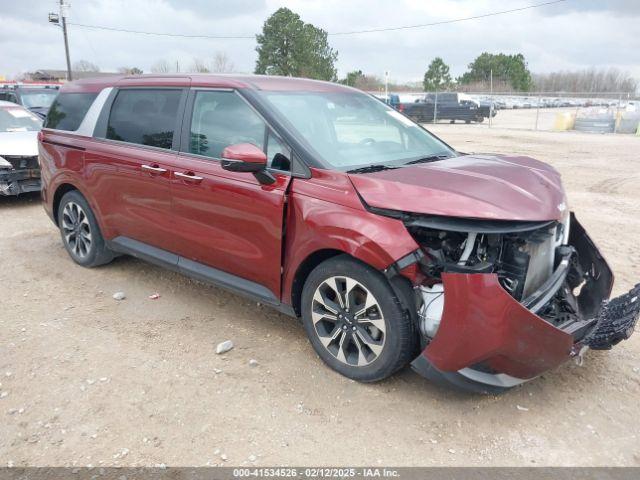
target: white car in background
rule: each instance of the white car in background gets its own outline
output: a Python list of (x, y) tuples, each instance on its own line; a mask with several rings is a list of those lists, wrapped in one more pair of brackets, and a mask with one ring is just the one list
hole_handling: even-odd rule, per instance
[(38, 161), (38, 153), (37, 136), (42, 126), (42, 120), (24, 107), (10, 102), (0, 101), (0, 195), (17, 195), (21, 193), (36, 191), (40, 191), (40, 169)]

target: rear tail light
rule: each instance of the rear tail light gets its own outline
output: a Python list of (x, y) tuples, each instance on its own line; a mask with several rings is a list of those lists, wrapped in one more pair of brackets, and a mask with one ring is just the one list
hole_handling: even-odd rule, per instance
[(404, 110), (404, 105), (402, 104), (398, 104), (398, 110), (399, 112), (403, 112)]

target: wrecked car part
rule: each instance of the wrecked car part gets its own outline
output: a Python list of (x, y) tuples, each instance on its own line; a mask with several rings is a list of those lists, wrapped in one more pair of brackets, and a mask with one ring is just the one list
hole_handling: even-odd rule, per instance
[(505, 289), (517, 300), (527, 297), (541, 287), (552, 273), (556, 259), (557, 239), (562, 239), (564, 229), (563, 224), (558, 222), (544, 223), (538, 229), (507, 233), (486, 233), (436, 230), (415, 226), (416, 222), (411, 221), (407, 226), (408, 230), (426, 254), (419, 262), (425, 274), (437, 280), (443, 272), (460, 273), (496, 273)]
[(422, 301), (422, 305), (419, 310), (418, 314), (420, 331), (425, 337), (433, 338), (437, 331), (442, 317), (444, 306), (444, 289), (443, 284), (439, 283), (430, 287), (422, 285), (417, 288), (419, 288)]
[[(509, 388), (532, 378), (578, 354), (586, 346), (593, 348), (608, 348), (631, 335), (640, 314), (640, 284), (625, 295), (607, 302), (613, 282), (612, 271), (574, 215), (570, 213), (561, 222), (546, 222), (533, 229), (517, 232), (477, 234), (474, 247), (463, 265), (459, 265), (467, 246), (468, 232), (442, 231), (417, 227), (414, 221), (405, 225), (426, 254), (418, 263), (427, 280), (414, 289), (421, 300), (418, 315), (420, 332), (426, 339), (424, 352), (412, 362), (412, 368), (428, 378), (453, 383), (468, 390), (492, 393)], [(435, 301), (437, 297), (443, 301), (442, 315), (438, 316)]]
[(477, 236), (477, 232), (469, 232), (464, 244), (464, 249), (459, 261), (458, 260), (458, 265), (466, 265), (467, 261), (468, 260), (475, 245), (475, 241)]
[(593, 329), (584, 340), (585, 345), (597, 350), (608, 350), (621, 341), (629, 338), (633, 332), (636, 324), (640, 315), (640, 284), (637, 284), (633, 289), (626, 293), (609, 301), (605, 301), (598, 315)]
[(40, 171), (37, 156), (9, 156), (5, 155), (0, 158), (0, 195), (15, 195), (28, 192), (39, 191), (41, 187), (40, 178)]

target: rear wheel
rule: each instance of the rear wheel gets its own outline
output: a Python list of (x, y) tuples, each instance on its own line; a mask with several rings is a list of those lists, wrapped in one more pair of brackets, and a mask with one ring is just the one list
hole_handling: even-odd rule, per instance
[(386, 378), (407, 364), (415, 354), (417, 338), (408, 315), (386, 279), (380, 272), (347, 256), (339, 256), (324, 262), (314, 269), (306, 281), (302, 296), (303, 322), (312, 346), (324, 362), (339, 373), (358, 381), (371, 382)]
[(94, 215), (86, 199), (77, 191), (70, 191), (62, 197), (58, 210), (58, 222), (63, 243), (68, 253), (75, 262), (86, 267), (95, 267), (110, 262), (114, 257), (113, 253), (107, 248)]

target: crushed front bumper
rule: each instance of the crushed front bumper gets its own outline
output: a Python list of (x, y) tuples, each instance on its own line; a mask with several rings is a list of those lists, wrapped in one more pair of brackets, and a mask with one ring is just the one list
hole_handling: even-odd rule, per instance
[(40, 169), (12, 169), (10, 170), (0, 170), (0, 195), (17, 195), (23, 193), (38, 191), (41, 189)]
[[(413, 369), (428, 378), (440, 381), (445, 380), (465, 389), (484, 393), (500, 391), (532, 378), (563, 363), (586, 347), (604, 349), (631, 335), (640, 313), (639, 286), (622, 296), (607, 302), (613, 283), (613, 275), (608, 265), (580, 224), (572, 213), (569, 245), (550, 279), (528, 298), (519, 303), (500, 285), (497, 274), (442, 273), (442, 280), (445, 293), (444, 310), (438, 331), (419, 357), (412, 362)], [(568, 296), (579, 288), (579, 292), (574, 298), (578, 318), (569, 322), (554, 324), (537, 314), (562, 288)]]

